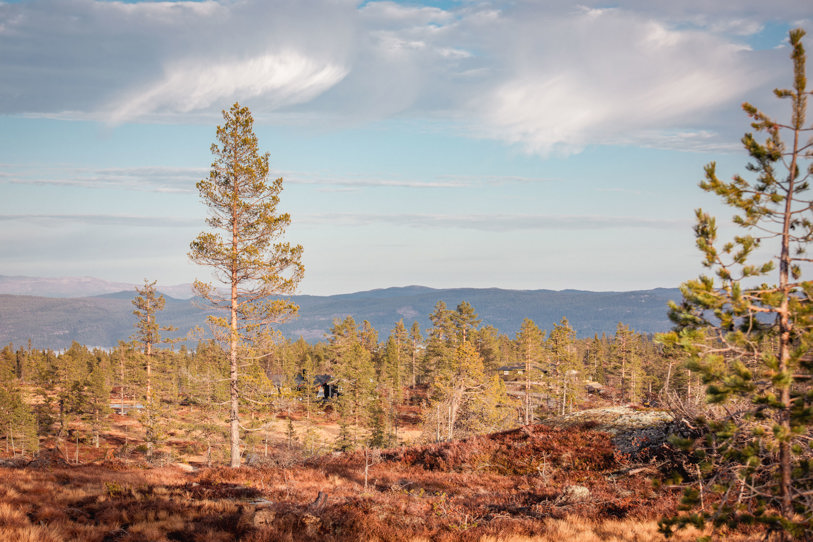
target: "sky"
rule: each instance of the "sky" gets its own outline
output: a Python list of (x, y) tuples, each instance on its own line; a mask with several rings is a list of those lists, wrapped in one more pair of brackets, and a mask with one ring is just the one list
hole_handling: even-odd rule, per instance
[(463, 287), (529, 289), (633, 290), (675, 286), (703, 272), (692, 232), (695, 207), (725, 216), (726, 209), (698, 188), (705, 164), (716, 160), (721, 178), (744, 172), (747, 159), (738, 141), (750, 126), (740, 104), (746, 100), (781, 119), (789, 119), (788, 104), (773, 97), (772, 89), (792, 84), (787, 31), (798, 26), (813, 32), (813, 3), (796, 0), (743, 0), (491, 1), (225, 0), (192, 2), (118, 2), (95, 0), (33, 0), (0, 4), (0, 274), (46, 277), (91, 276), (118, 282), (158, 281), (159, 287), (210, 278), (209, 271), (188, 261), (189, 244), (205, 227), (207, 213), (194, 184), (208, 175), (215, 132), (224, 111), (237, 101), (251, 109), (261, 150), (269, 152), (273, 177), (284, 177), (280, 209), (292, 215), (285, 239), (303, 246), (306, 272), (298, 293), (324, 295), (415, 284), (439, 288)]

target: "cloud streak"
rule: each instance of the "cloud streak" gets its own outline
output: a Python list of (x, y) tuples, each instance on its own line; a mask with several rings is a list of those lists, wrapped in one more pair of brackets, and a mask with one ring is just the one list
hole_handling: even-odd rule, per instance
[(209, 173), (207, 168), (157, 167), (114, 168), (78, 168), (73, 166), (46, 167), (10, 164), (0, 165), (5, 171), (0, 173), (0, 183), (53, 186), (66, 186), (97, 189), (119, 189), (150, 192), (169, 193), (196, 193), (195, 183)]
[(451, 228), (469, 230), (500, 232), (527, 230), (578, 230), (633, 229), (685, 230), (691, 227), (692, 222), (688, 220), (655, 219), (636, 217), (623, 217), (588, 215), (582, 216), (511, 214), (467, 214), (463, 215), (441, 214), (369, 214), (347, 213), (327, 213), (325, 214), (301, 214), (297, 216), (297, 223), (304, 225), (321, 225), (330, 224), (336, 226), (363, 227), (377, 224), (426, 229), (447, 229)]
[(455, 180), (420, 181), (414, 180), (376, 179), (360, 179), (333, 177), (322, 177), (318, 176), (310, 177), (304, 177), (295, 175), (287, 178), (286, 182), (293, 184), (323, 186), (329, 188), (351, 189), (374, 188), (397, 188), (420, 189), (452, 189), (467, 188), (470, 183)]
[(94, 226), (115, 226), (159, 228), (170, 227), (179, 227), (183, 228), (201, 225), (201, 220), (163, 216), (156, 217), (152, 216), (125, 215), (107, 214), (40, 214), (28, 213), (26, 214), (0, 214), (0, 222), (26, 222), (47, 225), (55, 225), (72, 223), (76, 224)]
[(244, 100), (262, 96), (267, 97), (273, 107), (307, 102), (341, 80), (348, 71), (342, 66), (318, 61), (297, 51), (284, 51), (274, 54), (266, 54), (245, 59), (228, 60), (218, 63), (203, 60), (183, 61), (167, 68), (167, 74), (159, 81), (111, 105), (110, 119), (114, 124), (164, 111), (181, 114), (208, 108), (213, 104), (226, 102), (239, 95)]

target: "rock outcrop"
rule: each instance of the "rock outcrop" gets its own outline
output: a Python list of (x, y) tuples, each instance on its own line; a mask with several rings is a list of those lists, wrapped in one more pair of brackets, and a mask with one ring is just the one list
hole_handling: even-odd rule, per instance
[(628, 406), (616, 406), (581, 411), (555, 418), (544, 420), (546, 424), (561, 428), (576, 427), (606, 432), (612, 435), (613, 444), (623, 453), (627, 454), (634, 461), (650, 461), (672, 456), (675, 448), (668, 442), (671, 435), (686, 437), (692, 435), (693, 429), (684, 421), (675, 419), (669, 412), (650, 409), (639, 409)]

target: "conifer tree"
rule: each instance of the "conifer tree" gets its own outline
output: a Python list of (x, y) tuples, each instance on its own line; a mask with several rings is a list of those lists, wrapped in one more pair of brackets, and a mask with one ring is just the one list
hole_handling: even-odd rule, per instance
[(384, 349), (383, 364), (383, 369), (379, 377), (379, 395), (383, 404), (382, 409), (386, 415), (385, 419), (389, 421), (387, 430), (391, 429), (393, 436), (393, 440), (397, 438), (397, 424), (398, 420), (397, 407), (402, 401), (406, 367), (409, 354), (409, 336), (403, 321), (399, 320), (391, 332)]
[(741, 140), (751, 159), (746, 168), (753, 176), (752, 180), (736, 174), (729, 183), (718, 179), (715, 163), (707, 164), (702, 189), (717, 195), (736, 212), (733, 221), (743, 232), (720, 246), (716, 220), (699, 208), (696, 212), (695, 240), (703, 255), (703, 265), (714, 273), (682, 284), (683, 304), (671, 304), (670, 316), (679, 328), (662, 339), (665, 343), (681, 346), (690, 356), (690, 368), (702, 373), (710, 401), (721, 405), (739, 396), (751, 405), (712, 424), (709, 437), (714, 449), (702, 465), (719, 497), (714, 514), (707, 512), (676, 520), (696, 522), (712, 518), (716, 524), (760, 521), (784, 538), (809, 538), (813, 532), (813, 464), (810, 449), (813, 405), (811, 348), (813, 344), (813, 282), (802, 277), (812, 260), (806, 252), (813, 237), (809, 189), (813, 166), (810, 162), (813, 143), (806, 134), (812, 130), (806, 122), (807, 89), (802, 29), (789, 32), (793, 66), (793, 88), (774, 91), (777, 98), (790, 101), (790, 122), (779, 122), (748, 103), (742, 104), (757, 135), (748, 132)]
[(348, 316), (342, 321), (335, 320), (329, 338), (332, 370), (341, 392), (337, 402), (341, 418), (344, 424), (340, 439), (343, 449), (354, 448), (358, 441), (357, 432), (363, 430), (367, 425), (374, 396), (375, 386), (375, 370), (370, 352), (362, 342), (362, 336), (352, 316)]
[(201, 180), (197, 185), (201, 198), (209, 209), (208, 225), (215, 231), (202, 233), (191, 243), (189, 256), (196, 263), (211, 267), (218, 281), (229, 289), (224, 296), (210, 284), (195, 281), (195, 292), (215, 308), (226, 311), (227, 317), (214, 317), (211, 321), (225, 331), (224, 339), (229, 344), (230, 418), (230, 462), (232, 467), (240, 466), (239, 397), (240, 353), (248, 350), (253, 335), (258, 329), (293, 317), (298, 307), (289, 300), (272, 297), (293, 294), (304, 273), (301, 246), (283, 242), (281, 238), (290, 222), (290, 216), (277, 210), (282, 184), (281, 177), (269, 182), (269, 154), (260, 154), (257, 138), (253, 130), (253, 118), (248, 108), (235, 103), (228, 112), (223, 112), (224, 124), (217, 128), (217, 142), (210, 147), (215, 159), (208, 178)]
[(449, 359), (436, 372), (430, 386), (430, 395), (432, 402), (425, 419), (425, 432), (430, 433), (434, 432), (436, 440), (451, 440), (462, 433), (469, 434), (485, 431), (493, 431), (504, 427), (510, 418), (512, 409), (505, 387), (498, 376), (486, 374), (482, 359), (474, 346), (468, 340), (457, 345)]
[(423, 342), (423, 338), (419, 323), (414, 321), (410, 331), (410, 339), (411, 343), (410, 352), (411, 381), (411, 385), (414, 389), (417, 383), (417, 368), (419, 364), (419, 357)]
[(85, 379), (86, 396), (85, 417), (90, 422), (93, 444), (98, 449), (100, 445), (100, 435), (106, 423), (107, 416), (110, 410), (110, 392), (111, 370), (109, 359), (106, 355), (97, 357), (96, 362)]
[(552, 376), (556, 378), (555, 387), (555, 392), (558, 397), (558, 409), (560, 414), (564, 414), (572, 410), (580, 400), (583, 394), (582, 378), (583, 368), (580, 360), (577, 355), (575, 330), (571, 327), (565, 316), (559, 323), (555, 324), (548, 337), (547, 344), (550, 355), (553, 372)]
[(302, 336), (293, 344), (298, 358), (298, 364), (299, 376), (295, 378), (295, 382), (299, 385), (298, 391), (300, 398), (305, 404), (306, 418), (310, 421), (312, 410), (312, 403), (314, 384), (314, 379), (317, 373), (317, 365), (314, 354)]
[(380, 347), (377, 331), (368, 320), (364, 320), (359, 334), (359, 337), (362, 344), (370, 353), (374, 362), (378, 360)]
[(344, 364), (349, 357), (351, 351), (356, 344), (360, 344), (360, 340), (358, 327), (352, 316), (348, 316), (343, 320), (334, 320), (328, 339), (331, 370), (335, 372)]
[(385, 346), (384, 363), (384, 372), (378, 379), (387, 381), (394, 391), (398, 399), (401, 395), (401, 389), (404, 384), (405, 369), (407, 365), (407, 360), (409, 356), (410, 341), (408, 333), (404, 325), (403, 320), (399, 320), (391, 331), (390, 335)]
[(494, 370), (498, 367), (505, 364), (503, 346), (502, 341), (506, 338), (493, 326), (487, 325), (473, 332), (472, 341), (483, 359), (484, 365), (487, 370)]
[(606, 384), (607, 366), (609, 355), (609, 346), (604, 333), (600, 339), (596, 333), (589, 343), (585, 359), (585, 368), (589, 373), (593, 381), (602, 385)]
[(14, 351), (13, 344), (9, 343), (0, 352), (0, 382), (10, 381), (15, 375), (16, 359), (16, 355)]
[(0, 375), (0, 435), (4, 435), (6, 452), (16, 456), (19, 449), (21, 455), (25, 456), (27, 452), (34, 453), (38, 451), (38, 431), (36, 418), (30, 406), (24, 401), (21, 388), (18, 380), (12, 371), (2, 371)]
[(524, 373), (525, 381), (523, 412), (524, 422), (527, 425), (533, 422), (533, 411), (531, 397), (531, 393), (532, 385), (539, 376), (538, 366), (542, 362), (544, 334), (531, 319), (525, 318), (517, 335), (516, 341), (521, 359), (525, 367)]
[(454, 354), (456, 339), (455, 325), (453, 319), (453, 313), (443, 301), (438, 301), (429, 317), (433, 325), (429, 332), (421, 373), (422, 382), (432, 382), (437, 372), (441, 371), (448, 365)]
[(640, 338), (627, 326), (619, 321), (611, 348), (610, 361), (612, 370), (618, 377), (618, 386), (621, 393), (621, 401), (635, 402), (639, 398), (642, 376), (641, 347)]
[(455, 346), (464, 342), (468, 341), (473, 343), (471, 335), (477, 328), (481, 321), (471, 304), (463, 300), (457, 307), (455, 312), (451, 314), (451, 319), (456, 330), (456, 337)]
[[(157, 321), (157, 313), (163, 310), (165, 303), (165, 299), (163, 295), (158, 294), (155, 287), (156, 281), (150, 282), (145, 279), (143, 288), (136, 287), (137, 296), (131, 301), (135, 309), (133, 313), (137, 319), (135, 326), (136, 332), (132, 338), (142, 346), (145, 374), (145, 397), (144, 412), (146, 419), (146, 429), (147, 459), (151, 460), (156, 438), (156, 423), (155, 400), (153, 386), (154, 348), (163, 343), (172, 342), (160, 336), (162, 331), (175, 331), (172, 326), (160, 326)], [(122, 363), (121, 371), (125, 370)]]

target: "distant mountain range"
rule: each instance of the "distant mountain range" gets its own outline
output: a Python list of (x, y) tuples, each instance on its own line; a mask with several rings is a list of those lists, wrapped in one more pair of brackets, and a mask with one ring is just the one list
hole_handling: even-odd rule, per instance
[[(64, 277), (54, 278), (0, 275), (0, 294), (23, 295), (28, 295), (57, 298), (70, 298), (99, 295), (124, 291), (134, 292), (135, 287), (144, 285), (119, 282), (112, 282), (92, 277)], [(168, 295), (180, 299), (190, 299), (193, 295), (191, 283), (167, 286), (160, 286), (161, 291)]]
[[(476, 310), (484, 325), (491, 325), (512, 338), (525, 318), (530, 318), (542, 329), (550, 329), (565, 316), (581, 338), (603, 333), (613, 334), (619, 321), (640, 332), (653, 333), (670, 329), (666, 306), (667, 300), (680, 300), (680, 290), (663, 288), (640, 291), (617, 292), (481, 289), (435, 289), (419, 286), (407, 286), (328, 296), (292, 296), (300, 307), (299, 318), (278, 327), (285, 336), (313, 341), (324, 339), (334, 320), (351, 315), (359, 324), (366, 319), (378, 330), (380, 339), (384, 340), (399, 319), (403, 319), (408, 328), (417, 320), (424, 330), (430, 326), (428, 318), (438, 300), (453, 309), (462, 301), (468, 301)], [(95, 279), (28, 279), (31, 288), (41, 280), (47, 295), (20, 295), (19, 290), (8, 292), (11, 277), (0, 277), (0, 344), (26, 344), (29, 339), (36, 348), (66, 349), (74, 340), (88, 346), (111, 347), (131, 336), (135, 319), (131, 302), (135, 294), (132, 288), (121, 291), (93, 291), (93, 287), (106, 288), (111, 284)], [(177, 327), (176, 336), (184, 336), (195, 326), (205, 327), (206, 311), (195, 305), (193, 299), (177, 299), (161, 288), (168, 301), (158, 320), (162, 324)], [(77, 280), (78, 296), (66, 297), (71, 280)]]

